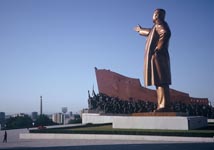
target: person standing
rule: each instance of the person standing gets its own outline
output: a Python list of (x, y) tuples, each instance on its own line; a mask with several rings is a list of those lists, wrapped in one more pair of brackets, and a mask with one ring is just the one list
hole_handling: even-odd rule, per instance
[(156, 85), (157, 99), (158, 106), (155, 112), (163, 112), (170, 111), (170, 97), (169, 86), (171, 82), (170, 59), (168, 51), (168, 47), (171, 34), (170, 28), (165, 20), (165, 15), (166, 13), (164, 9), (156, 9), (154, 12), (153, 17), (153, 21), (154, 25), (151, 29), (147, 28), (144, 28), (139, 25), (134, 28), (134, 30), (138, 32), (139, 34), (143, 36), (147, 36), (146, 47), (145, 45), (144, 67), (144, 82), (145, 86), (146, 86)]
[(3, 143), (7, 143), (7, 131), (5, 130), (3, 141)]

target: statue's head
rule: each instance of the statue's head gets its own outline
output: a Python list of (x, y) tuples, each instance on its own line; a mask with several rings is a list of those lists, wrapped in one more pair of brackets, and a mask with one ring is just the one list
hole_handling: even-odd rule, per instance
[(166, 12), (165, 11), (164, 9), (157, 9), (154, 11), (153, 18), (153, 22), (156, 23), (160, 21), (164, 21)]

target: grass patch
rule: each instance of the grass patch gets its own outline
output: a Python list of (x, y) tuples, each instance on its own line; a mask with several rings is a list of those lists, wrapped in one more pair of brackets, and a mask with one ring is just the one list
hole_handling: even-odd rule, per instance
[(133, 135), (147, 135), (166, 136), (176, 136), (195, 137), (213, 137), (214, 135), (214, 125), (212, 124), (210, 125), (206, 128), (195, 130), (165, 130), (137, 129), (113, 129), (111, 124), (107, 124), (99, 125), (88, 124), (88, 125), (72, 127), (62, 128), (54, 129), (36, 130), (32, 130), (29, 132), (34, 133), (54, 133), (73, 134), (106, 134)]

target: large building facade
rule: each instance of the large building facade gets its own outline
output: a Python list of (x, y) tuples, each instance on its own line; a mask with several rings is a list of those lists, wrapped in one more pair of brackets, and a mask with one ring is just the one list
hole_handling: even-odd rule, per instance
[(64, 120), (64, 115), (61, 113), (56, 113), (52, 115), (52, 121), (59, 124), (63, 124)]
[[(122, 100), (139, 100), (155, 102), (156, 104), (157, 100), (156, 95), (156, 91), (154, 90), (148, 89), (142, 86), (139, 79), (131, 78), (124, 76), (106, 69), (99, 69), (95, 68), (95, 70), (97, 82), (99, 93), (102, 93), (107, 95), (111, 97), (117, 97)], [(208, 105), (209, 103), (208, 98), (196, 98), (190, 97), (188, 93), (186, 93), (172, 89), (170, 89), (170, 94), (172, 103), (173, 102), (180, 102), (190, 104), (203, 104)]]

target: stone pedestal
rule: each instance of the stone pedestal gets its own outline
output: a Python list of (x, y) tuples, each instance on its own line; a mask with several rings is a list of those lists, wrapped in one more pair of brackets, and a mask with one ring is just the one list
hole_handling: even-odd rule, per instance
[(156, 129), (177, 130), (188, 130), (201, 128), (207, 126), (207, 119), (206, 117), (198, 116), (180, 116), (172, 115), (172, 113), (171, 112), (171, 116), (163, 116), (164, 113), (154, 113), (146, 114), (147, 116), (144, 114), (137, 114), (139, 115), (134, 114), (131, 116), (124, 116), (108, 115), (104, 115), (86, 113), (82, 115), (82, 119), (84, 124), (89, 123), (95, 123), (93, 124), (102, 123), (111, 123), (113, 124), (113, 128), (124, 129)]
[(113, 123), (113, 120), (114, 116), (108, 115), (103, 115), (96, 113), (83, 113), (82, 116), (82, 123), (85, 124), (89, 123), (98, 124), (109, 123)]
[(199, 116), (190, 117), (172, 116), (131, 116), (123, 117), (117, 116), (119, 117), (114, 117), (113, 122), (113, 128), (132, 129), (154, 129), (181, 130), (188, 130), (201, 128), (207, 126), (207, 118)]
[(182, 112), (145, 112), (143, 113), (134, 113), (130, 115), (132, 116), (187, 116), (187, 114)]

